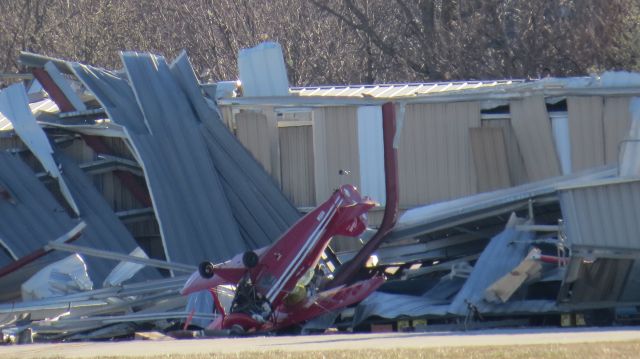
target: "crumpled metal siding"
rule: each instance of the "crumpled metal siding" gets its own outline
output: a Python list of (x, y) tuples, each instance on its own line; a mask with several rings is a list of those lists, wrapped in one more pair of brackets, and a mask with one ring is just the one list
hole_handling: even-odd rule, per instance
[[(14, 199), (15, 204), (0, 198), (0, 215), (3, 219), (0, 229), (0, 237), (18, 258), (25, 256), (43, 247), (49, 242), (63, 235), (73, 228), (81, 220), (88, 224), (81, 236), (73, 244), (127, 254), (137, 246), (136, 242), (86, 176), (73, 162), (61, 155), (57, 156), (61, 162), (65, 179), (74, 198), (83, 214), (79, 219), (72, 219), (30, 168), (16, 155), (0, 151), (0, 182), (4, 183)], [(97, 286), (109, 274), (117, 262), (87, 256), (83, 256), (87, 265), (90, 277)], [(138, 278), (150, 279), (159, 277), (159, 273), (151, 268), (138, 273)], [(68, 253), (53, 252), (40, 264), (56, 260), (68, 255)], [(13, 261), (4, 259), (0, 262), (0, 266), (5, 266)]]
[[(87, 225), (82, 235), (74, 244), (102, 250), (110, 251), (122, 254), (128, 254), (138, 246), (134, 238), (113, 211), (102, 196), (96, 189), (91, 181), (77, 165), (69, 158), (58, 152), (57, 158), (63, 169), (63, 176), (68, 184), (72, 195), (78, 204), (82, 214), (82, 219)], [(94, 281), (94, 285), (99, 286), (119, 262), (115, 261), (88, 256), (83, 256), (87, 265), (90, 278)], [(155, 279), (160, 277), (159, 272), (152, 268), (145, 268), (136, 274), (135, 279)]]
[[(71, 230), (79, 221), (68, 216), (64, 208), (60, 205), (49, 191), (38, 179), (32, 170), (16, 155), (0, 151), (0, 182), (3, 183), (15, 203), (15, 204), (0, 197), (0, 237), (11, 249), (18, 258), (25, 256), (42, 247), (48, 242), (56, 239)], [(3, 261), (0, 266), (10, 264)]]

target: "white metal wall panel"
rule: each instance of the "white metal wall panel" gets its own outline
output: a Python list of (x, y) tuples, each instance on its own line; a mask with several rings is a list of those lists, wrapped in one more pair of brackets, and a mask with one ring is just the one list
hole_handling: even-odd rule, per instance
[(563, 190), (560, 193), (561, 204), (567, 238), (571, 245), (578, 246), (614, 249), (640, 249), (640, 181), (632, 181), (613, 183), (609, 183)]
[[(359, 187), (360, 181), (360, 174), (359, 153), (357, 137), (357, 120), (356, 107), (348, 107), (327, 107), (314, 110), (313, 121), (313, 142), (315, 158), (315, 167), (316, 201), (320, 203), (327, 199), (333, 191), (343, 184), (353, 184)], [(350, 172), (344, 175), (338, 174), (341, 169)]]
[(471, 152), (469, 137), (469, 128), (480, 127), (480, 107), (478, 102), (463, 102), (459, 103), (407, 105), (400, 143), (398, 150), (400, 191), (400, 206), (408, 207), (436, 202), (476, 193), (476, 177)]
[(591, 96), (587, 97), (567, 97), (567, 103), (571, 144), (572, 171), (578, 171), (604, 165), (605, 161), (605, 157), (603, 119), (603, 109), (604, 105), (603, 98), (598, 96)]
[(559, 114), (555, 113), (550, 114), (553, 136), (556, 150), (560, 164), (562, 173), (564, 175), (572, 173), (572, 154), (571, 139), (568, 114), (565, 112)]
[(279, 128), (279, 133), (281, 161), (282, 190), (289, 199), (298, 207), (315, 205), (313, 139), (312, 126), (295, 126)]
[(550, 120), (546, 108), (546, 104), (543, 96), (534, 96), (519, 100), (512, 101), (510, 106), (512, 123), (513, 128), (517, 138), (527, 171), (529, 181), (535, 181), (550, 177), (557, 176), (561, 174), (560, 166), (553, 140)]
[(511, 186), (506, 150), (502, 128), (470, 128), (469, 131), (471, 147), (476, 171), (478, 192), (484, 192)]
[(507, 155), (509, 174), (512, 184), (513, 185), (520, 185), (528, 182), (528, 178), (522, 155), (519, 147), (517, 138), (513, 129), (510, 118), (505, 118), (499, 119), (482, 120), (482, 127), (500, 128), (502, 131)]
[(243, 89), (243, 95), (247, 97), (274, 96), (287, 96), (289, 93), (289, 87), (285, 65), (281, 46), (277, 43), (271, 42), (265, 42), (253, 48), (239, 50), (238, 63), (240, 78)]
[(236, 135), (240, 141), (249, 151), (263, 167), (266, 171), (273, 175), (271, 172), (272, 166), (271, 161), (269, 132), (267, 117), (264, 113), (258, 111), (248, 110), (243, 110), (235, 115), (236, 125)]
[(627, 137), (630, 127), (630, 120), (631, 116), (629, 111), (630, 97), (606, 97), (604, 103), (604, 113), (603, 117), (605, 145), (605, 152), (606, 164), (618, 165), (619, 145), (622, 140)]
[(360, 182), (360, 190), (363, 195), (367, 195), (382, 205), (386, 203), (384, 160), (383, 135), (382, 122), (382, 111), (381, 106), (362, 106), (357, 108), (358, 134), (358, 143), (361, 181)]

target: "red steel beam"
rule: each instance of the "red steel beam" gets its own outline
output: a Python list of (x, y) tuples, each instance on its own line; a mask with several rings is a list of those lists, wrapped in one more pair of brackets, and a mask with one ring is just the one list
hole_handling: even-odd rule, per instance
[(333, 280), (327, 283), (327, 288), (333, 288), (350, 282), (357, 274), (364, 265), (373, 252), (382, 244), (386, 236), (395, 225), (397, 219), (399, 204), (399, 186), (397, 156), (397, 150), (394, 146), (394, 141), (396, 134), (396, 124), (395, 107), (393, 103), (389, 102), (382, 105), (383, 121), (383, 135), (384, 157), (385, 180), (386, 202), (385, 211), (381, 225), (375, 234), (356, 255), (352, 260), (343, 264), (338, 270)]
[[(47, 249), (43, 248), (38, 249), (31, 253), (1, 268), (0, 269), (0, 277), (3, 277), (14, 272), (19, 269), (26, 265), (31, 263), (40, 258), (53, 251), (52, 249)], [(70, 243), (76, 240), (81, 236), (82, 232), (80, 232), (63, 242), (65, 243)]]

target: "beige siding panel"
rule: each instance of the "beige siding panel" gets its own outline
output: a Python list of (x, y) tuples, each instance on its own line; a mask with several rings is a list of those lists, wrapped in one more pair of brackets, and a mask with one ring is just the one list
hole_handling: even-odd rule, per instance
[(522, 155), (518, 143), (517, 138), (513, 129), (510, 118), (506, 118), (502, 119), (498, 119), (482, 120), (482, 127), (493, 128), (501, 128), (507, 155), (509, 174), (511, 182), (514, 186), (526, 183), (528, 182), (528, 178)]
[(296, 126), (294, 127), (284, 127), (279, 129), (279, 133), (281, 162), (282, 190), (288, 198), (297, 207), (315, 206), (314, 168), (313, 153), (313, 135), (311, 126)]
[(603, 98), (598, 96), (591, 96), (587, 97), (567, 97), (568, 118), (570, 133), (572, 171), (576, 172), (581, 170), (604, 165), (605, 161), (604, 136), (603, 129)]
[(469, 141), (469, 128), (480, 127), (480, 108), (477, 102), (463, 102), (459, 103), (407, 105), (398, 152), (399, 164), (400, 204), (403, 208), (446, 200), (476, 193), (476, 179)]
[(535, 181), (550, 177), (561, 175), (560, 165), (555, 148), (550, 121), (546, 108), (545, 99), (541, 96), (535, 96), (519, 100), (512, 101), (510, 106), (511, 114), (511, 121), (524, 161), (528, 176), (529, 181)]
[(503, 132), (501, 128), (486, 128), (470, 128), (469, 131), (471, 147), (474, 161), (477, 178), (477, 186), (478, 192), (484, 192), (511, 186), (505, 142), (504, 141)]
[[(316, 202), (320, 203), (326, 200), (336, 188), (343, 184), (353, 184), (358, 187), (360, 183), (360, 171), (357, 129), (357, 106), (345, 107), (328, 107), (314, 110), (313, 129), (313, 138), (315, 158), (316, 192)], [(339, 175), (340, 170), (349, 170), (349, 175)]]
[(631, 114), (629, 109), (630, 97), (609, 97), (604, 99), (604, 113), (603, 117), (604, 129), (604, 138), (605, 156), (606, 164), (618, 164), (618, 157), (619, 143), (628, 136), (630, 125)]
[(236, 134), (239, 140), (265, 169), (269, 173), (273, 175), (271, 168), (272, 168), (270, 146), (270, 133), (266, 114), (256, 111), (243, 110), (235, 115), (236, 123)]

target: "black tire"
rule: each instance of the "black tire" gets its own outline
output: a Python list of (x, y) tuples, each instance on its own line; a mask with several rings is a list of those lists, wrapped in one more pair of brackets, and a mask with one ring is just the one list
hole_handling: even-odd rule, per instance
[(205, 261), (205, 262), (200, 263), (198, 270), (201, 277), (208, 279), (214, 276), (214, 267), (213, 263)]
[(246, 251), (243, 255), (242, 260), (245, 267), (249, 269), (253, 268), (257, 266), (259, 262), (259, 258), (257, 254), (255, 252), (251, 251)]

